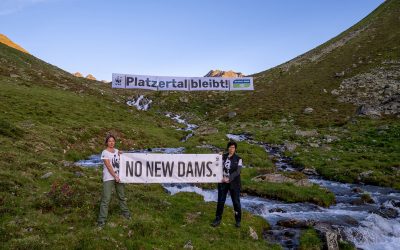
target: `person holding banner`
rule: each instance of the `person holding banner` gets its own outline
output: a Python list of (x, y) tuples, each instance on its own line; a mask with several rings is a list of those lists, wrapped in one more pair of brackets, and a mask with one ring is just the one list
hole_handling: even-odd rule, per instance
[(228, 153), (223, 154), (223, 176), (222, 183), (218, 183), (218, 200), (217, 205), (216, 216), (215, 220), (211, 224), (214, 228), (220, 225), (221, 221), (227, 194), (229, 190), (232, 201), (234, 207), (235, 217), (235, 227), (240, 227), (241, 219), (241, 213), (240, 194), (241, 184), (240, 173), (242, 166), (242, 159), (236, 154), (237, 144), (238, 143), (230, 141), (227, 145)]
[(130, 219), (131, 215), (127, 205), (125, 196), (124, 191), (124, 184), (120, 183), (119, 174), (119, 159), (120, 151), (115, 148), (115, 137), (112, 135), (108, 135), (106, 138), (105, 143), (107, 147), (101, 154), (101, 158), (103, 161), (103, 188), (101, 201), (100, 206), (100, 210), (98, 218), (98, 227), (102, 228), (105, 224), (107, 218), (108, 212), (108, 208), (113, 188), (115, 188), (119, 202), (119, 205), (123, 215), (126, 219)]

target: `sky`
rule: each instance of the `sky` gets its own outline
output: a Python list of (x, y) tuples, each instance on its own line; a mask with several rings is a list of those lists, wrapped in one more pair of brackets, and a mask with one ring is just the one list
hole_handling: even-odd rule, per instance
[(220, 0), (36, 0), (0, 0), (0, 32), (39, 58), (72, 73), (79, 71), (85, 76), (90, 73), (100, 80), (111, 80), (111, 73), (117, 73), (168, 76), (204, 76), (210, 69), (233, 70), (247, 75), (266, 70), (285, 62), (323, 43), (344, 31), (359, 21), (385, 1), (383, 0)]

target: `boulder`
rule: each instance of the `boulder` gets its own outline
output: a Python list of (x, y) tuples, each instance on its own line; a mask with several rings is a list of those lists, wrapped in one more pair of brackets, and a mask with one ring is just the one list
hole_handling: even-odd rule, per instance
[(249, 226), (249, 234), (252, 239), (257, 240), (258, 240), (258, 236), (256, 232), (253, 228)]
[(357, 115), (362, 116), (366, 116), (372, 118), (380, 118), (381, 116), (381, 112), (378, 110), (372, 107), (370, 107), (366, 105), (363, 105), (359, 106), (356, 112)]
[(318, 223), (314, 225), (315, 230), (316, 230), (323, 240), (325, 245), (324, 249), (331, 250), (339, 250), (339, 245), (340, 235), (337, 230), (332, 228), (332, 226), (326, 223)]
[(304, 109), (303, 113), (305, 114), (309, 114), (313, 113), (314, 109), (310, 107), (308, 107)]
[(361, 180), (366, 178), (370, 176), (373, 172), (372, 170), (367, 170), (369, 171), (365, 171), (359, 174), (358, 179)]
[(231, 119), (235, 117), (237, 114), (238, 113), (231, 111), (233, 112), (229, 112), (228, 115), (228, 117)]
[(342, 77), (346, 74), (345, 73), (344, 71), (340, 72), (335, 73), (335, 77)]
[(193, 249), (193, 246), (191, 240), (189, 240), (184, 246), (183, 248), (186, 249)]
[(188, 103), (189, 102), (188, 97), (184, 96), (180, 96), (182, 97), (179, 97), (179, 101), (182, 103)]
[(207, 135), (214, 134), (218, 133), (218, 129), (213, 127), (201, 126), (203, 127), (199, 127), (195, 132), (196, 135)]
[(399, 215), (398, 211), (394, 208), (390, 208), (382, 206), (381, 207), (371, 212), (377, 214), (387, 219), (394, 219), (398, 217)]
[(317, 171), (313, 168), (304, 168), (301, 172), (307, 175), (318, 175)]
[(354, 187), (352, 190), (352, 192), (359, 193), (363, 193), (363, 190), (362, 189), (358, 187)]
[(392, 200), (391, 199), (391, 204), (395, 207), (400, 208), (400, 201)]
[(330, 143), (336, 141), (340, 140), (338, 139), (340, 138), (336, 136), (326, 135), (325, 134), (324, 138), (326, 141), (326, 142)]
[(313, 137), (318, 136), (318, 134), (317, 130), (301, 131), (303, 130), (296, 130), (295, 134), (299, 136), (306, 137)]
[(281, 174), (276, 173), (274, 174), (266, 174), (257, 176), (251, 179), (254, 181), (259, 182), (266, 181), (264, 182), (281, 183), (292, 183), (296, 186), (304, 186), (308, 187), (313, 185), (312, 184), (308, 179), (300, 179), (300, 180), (287, 177)]
[(288, 150), (290, 152), (296, 151), (294, 150), (296, 149), (298, 145), (297, 143), (285, 142), (284, 145), (287, 151)]
[(290, 218), (292, 219), (287, 219), (279, 220), (277, 223), (278, 226), (282, 226), (288, 228), (307, 228), (314, 225), (312, 224), (316, 223), (315, 222), (311, 220), (304, 220), (296, 219)]
[(278, 207), (279, 208), (273, 208), (269, 210), (269, 213), (286, 213), (287, 211), (283, 209)]

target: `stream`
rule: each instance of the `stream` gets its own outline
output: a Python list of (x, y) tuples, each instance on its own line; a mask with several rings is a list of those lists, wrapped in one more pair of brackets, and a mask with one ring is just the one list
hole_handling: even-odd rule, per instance
[[(342, 183), (326, 180), (316, 175), (310, 175), (309, 180), (314, 183), (326, 188), (336, 195), (336, 204), (326, 208), (310, 203), (289, 203), (247, 195), (241, 197), (242, 209), (266, 219), (271, 226), (271, 230), (267, 231), (264, 236), (268, 241), (277, 242), (285, 249), (298, 249), (300, 232), (302, 227), (285, 227), (278, 225), (279, 221), (291, 219), (300, 222), (324, 225), (328, 225), (344, 239), (353, 243), (357, 248), (362, 249), (396, 250), (400, 249), (400, 192), (394, 189), (368, 185)], [(254, 141), (250, 136), (245, 134), (239, 135), (227, 134), (227, 139), (238, 141), (245, 141), (249, 143), (259, 145), (265, 149), (268, 154), (277, 160), (275, 164), (279, 171), (298, 171), (292, 163), (291, 159), (283, 155), (285, 148), (283, 146)], [(206, 202), (217, 202), (217, 190), (206, 190), (190, 184), (163, 184), (165, 190), (172, 195), (181, 192), (193, 192), (202, 196)], [(183, 130), (192, 132), (181, 141), (189, 140), (197, 126), (187, 122), (179, 116), (169, 113), (165, 115), (187, 127)], [(184, 153), (186, 148), (157, 148), (129, 151), (134, 152)], [(94, 155), (85, 160), (78, 161), (76, 165), (87, 167), (96, 167), (102, 164), (99, 155)], [(354, 202), (359, 200), (363, 192), (368, 192), (375, 203), (357, 204)], [(224, 222), (233, 222), (233, 215), (224, 213)], [(228, 196), (226, 205), (233, 206)]]

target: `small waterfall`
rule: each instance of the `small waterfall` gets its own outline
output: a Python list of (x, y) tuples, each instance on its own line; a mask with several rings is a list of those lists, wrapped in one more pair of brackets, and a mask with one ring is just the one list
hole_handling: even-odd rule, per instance
[(137, 99), (129, 100), (125, 103), (129, 106), (135, 107), (139, 110), (143, 111), (147, 111), (150, 107), (150, 105), (152, 102), (153, 101), (148, 98), (144, 97), (144, 95), (141, 95), (136, 98)]

